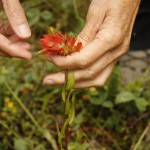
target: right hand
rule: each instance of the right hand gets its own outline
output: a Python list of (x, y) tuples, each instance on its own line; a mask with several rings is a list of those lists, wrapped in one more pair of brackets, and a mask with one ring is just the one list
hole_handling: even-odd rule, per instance
[(30, 52), (28, 51), (30, 48), (30, 44), (24, 41), (24, 40), (29, 38), (31, 35), (31, 31), (29, 26), (23, 9), (19, 1), (20, 0), (1, 0), (1, 5), (3, 5), (4, 10), (6, 14), (10, 25), (8, 26), (4, 25), (3, 21), (1, 19), (0, 22), (0, 56), (23, 58), (28, 60), (32, 58), (32, 56)]

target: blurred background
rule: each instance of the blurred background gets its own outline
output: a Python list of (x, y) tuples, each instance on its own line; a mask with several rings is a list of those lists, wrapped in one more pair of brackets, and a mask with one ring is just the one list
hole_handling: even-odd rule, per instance
[[(29, 61), (25, 61), (18, 59), (0, 58), (0, 150), (53, 150), (53, 142), (57, 141), (57, 136), (56, 121), (61, 126), (65, 119), (64, 112), (64, 105), (61, 99), (61, 87), (42, 86), (42, 78), (49, 73), (57, 71), (56, 67), (42, 59), (36, 52), (40, 49), (39, 41), (43, 34), (47, 32), (47, 27), (52, 26), (61, 31), (74, 34), (76, 36), (81, 30), (85, 22), (85, 17), (91, 0), (27, 0), (20, 0), (24, 8), (32, 30), (32, 38), (29, 40), (32, 45), (33, 60)], [(150, 114), (150, 53), (149, 46), (145, 47), (140, 45), (136, 45), (140, 35), (142, 40), (138, 25), (136, 25), (139, 21), (136, 21), (132, 37), (131, 50), (120, 60), (107, 84), (102, 88), (93, 88), (78, 90), (75, 91), (77, 96), (76, 105), (76, 117), (73, 125), (70, 130), (72, 131), (69, 136), (70, 141), (74, 141), (74, 135), (76, 130), (80, 130), (84, 133), (86, 140), (86, 150), (132, 150), (138, 145), (138, 148), (133, 150), (149, 150), (150, 148), (150, 130), (149, 128)], [(6, 20), (6, 17), (3, 11), (0, 12), (0, 17)], [(143, 30), (141, 35), (146, 35)], [(45, 129), (40, 133), (40, 128)], [(80, 145), (75, 149), (80, 150)], [(138, 14), (141, 15), (141, 9)]]

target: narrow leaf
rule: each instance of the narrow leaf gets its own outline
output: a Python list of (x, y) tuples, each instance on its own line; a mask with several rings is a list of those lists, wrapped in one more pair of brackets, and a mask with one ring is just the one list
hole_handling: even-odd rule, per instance
[(69, 117), (69, 123), (70, 125), (73, 121), (75, 116), (75, 107), (76, 106), (72, 105), (70, 110)]
[(70, 100), (68, 98), (65, 105), (65, 114), (68, 115), (70, 110), (70, 105), (71, 107)]
[(69, 73), (68, 75), (68, 79), (66, 87), (67, 91), (68, 90), (72, 89), (74, 87), (75, 81), (74, 74), (73, 73)]

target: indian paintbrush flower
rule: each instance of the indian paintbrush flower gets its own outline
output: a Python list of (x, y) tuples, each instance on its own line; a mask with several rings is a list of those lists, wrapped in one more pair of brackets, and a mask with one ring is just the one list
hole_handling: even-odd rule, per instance
[(79, 52), (82, 47), (82, 43), (81, 42), (77, 42), (77, 40), (72, 36), (70, 36), (66, 34), (62, 34), (59, 32), (54, 32), (56, 31), (52, 32), (51, 30), (53, 29), (49, 30), (51, 31), (50, 34), (47, 34), (43, 35), (42, 39), (41, 40), (41, 46), (44, 48), (38, 53), (49, 54), (55, 54), (62, 55), (66, 56), (71, 54), (75, 52)]

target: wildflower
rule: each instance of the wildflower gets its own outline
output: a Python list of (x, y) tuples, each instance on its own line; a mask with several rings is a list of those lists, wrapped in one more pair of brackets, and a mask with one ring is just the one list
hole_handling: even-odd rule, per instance
[(7, 105), (8, 108), (11, 109), (14, 107), (14, 103), (13, 102), (9, 102)]
[(49, 34), (45, 34), (41, 40), (41, 45), (43, 48), (44, 49), (39, 52), (39, 53), (48, 54), (57, 54), (66, 56), (71, 54), (75, 52), (79, 52), (82, 47), (82, 43), (81, 42), (77, 42), (77, 40), (72, 36), (70, 36), (66, 34), (62, 34), (59, 32), (53, 32), (52, 34), (52, 32)]

